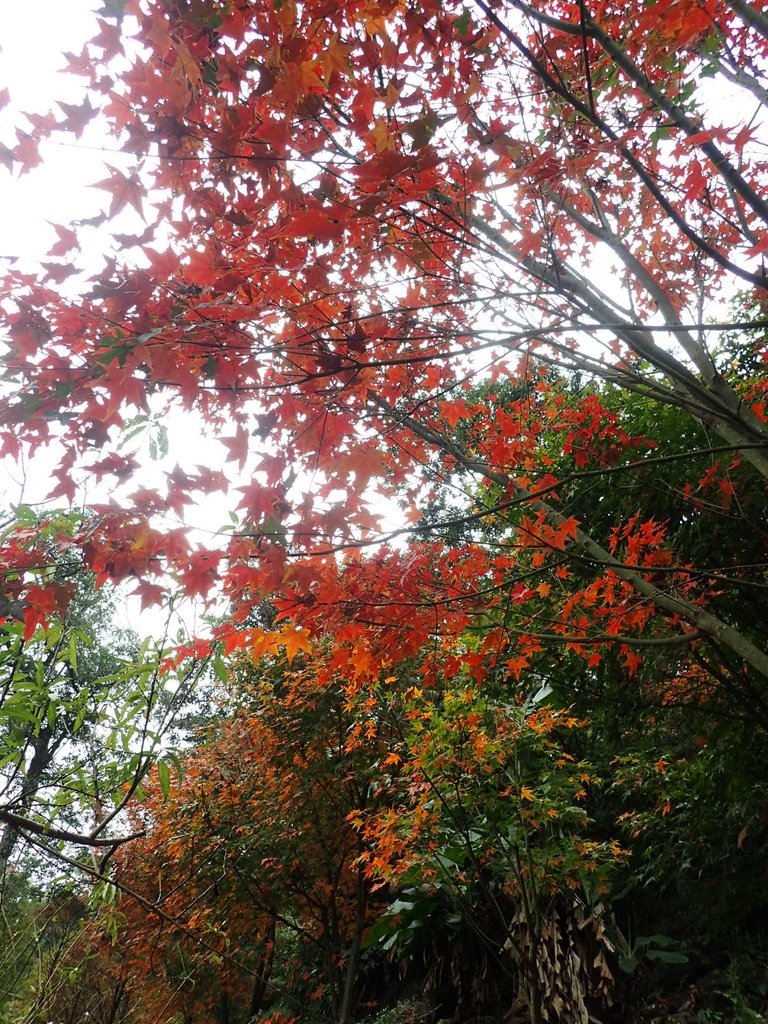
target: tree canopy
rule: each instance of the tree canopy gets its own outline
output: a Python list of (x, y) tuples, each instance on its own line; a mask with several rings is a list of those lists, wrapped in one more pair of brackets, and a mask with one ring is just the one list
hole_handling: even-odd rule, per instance
[[(242, 958), (218, 987), (221, 1024), (235, 1020), (248, 974), (252, 1016), (266, 1004), (275, 943), (298, 942), (285, 977), (306, 961), (324, 1011), (344, 1024), (384, 998), (361, 981), (365, 957), (396, 951), (414, 961), (424, 919), (474, 929), (477, 947), (514, 977), (531, 1020), (584, 1019), (608, 998), (608, 975), (652, 960), (673, 969), (684, 955), (668, 946), (701, 933), (700, 966), (722, 941), (703, 911), (718, 876), (740, 935), (764, 926), (765, 893), (744, 897), (765, 830), (763, 750), (768, 721), (768, 659), (765, 624), (768, 446), (766, 331), (768, 13), (749, 0), (554, 0), (449, 0), (106, 0), (95, 35), (66, 64), (83, 82), (82, 102), (19, 118), (0, 154), (12, 174), (34, 169), (45, 139), (75, 137), (97, 122), (129, 162), (106, 159), (101, 215), (55, 227), (55, 241), (36, 269), (7, 271), (0, 454), (10, 458), (57, 452), (50, 500), (77, 502), (86, 483), (109, 495), (66, 529), (14, 527), (2, 537), (5, 627), (28, 640), (65, 615), (73, 591), (42, 569), (54, 544), (75, 553), (98, 585), (123, 583), (147, 608), (193, 598), (212, 611), (211, 626), (157, 659), (157, 676), (210, 661), (223, 685), (222, 720), (194, 741), (177, 794), (164, 761), (143, 803), (113, 796), (113, 806), (148, 824), (141, 859), (112, 881), (159, 923), (156, 949), (135, 955), (183, 991), (193, 937), (207, 969), (230, 955), (238, 909), (255, 908)], [(201, 904), (190, 919), (184, 891), (166, 907), (155, 859), (196, 875)], [(219, 455), (198, 465), (194, 451), (165, 452), (167, 425), (182, 417)], [(244, 897), (233, 874), (205, 875), (219, 856), (231, 864), (279, 862), (265, 890), (259, 876)], [(207, 495), (220, 493), (230, 515), (200, 531), (184, 525)], [(620, 914), (657, 929), (632, 946)], [(204, 824), (177, 838), (175, 820), (187, 812)], [(169, 994), (146, 988), (147, 1021)], [(508, 990), (473, 995), (496, 1013)], [(141, 475), (151, 453), (163, 480), (150, 486)], [(606, 970), (579, 973), (568, 951)], [(199, 1013), (210, 1012), (213, 989), (201, 987)], [(33, 746), (47, 726), (33, 715)]]

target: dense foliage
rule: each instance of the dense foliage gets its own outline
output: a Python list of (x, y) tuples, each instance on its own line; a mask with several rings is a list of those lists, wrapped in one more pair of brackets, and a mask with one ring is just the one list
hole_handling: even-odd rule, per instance
[[(239, 1022), (383, 1017), (558, 1021), (653, 1019), (760, 1021), (768, 993), (765, 871), (768, 698), (766, 578), (768, 168), (761, 117), (768, 102), (768, 14), (759, 0), (651, 0), (647, 3), (384, 0), (107, 0), (95, 34), (67, 64), (83, 81), (83, 102), (25, 115), (0, 153), (14, 174), (34, 169), (44, 139), (101, 128), (132, 162), (97, 184), (108, 196), (102, 216), (62, 226), (38, 270), (10, 270), (3, 287), (7, 325), (0, 453), (9, 458), (56, 452), (51, 500), (75, 502), (84, 484), (110, 495), (83, 515), (12, 521), (1, 537), (4, 800), (0, 823), (93, 882), (47, 898), (33, 869), (15, 866), (11, 934), (48, 914), (56, 951), (53, 987), (18, 968), (13, 1006), (32, 1020)], [(145, 651), (121, 668), (83, 668), (78, 599), (117, 582), (150, 607), (195, 599), (210, 609), (209, 627), (175, 647)], [(169, 743), (179, 708), (201, 725), (176, 756)], [(228, 523), (195, 523), (195, 509), (220, 492)], [(189, 684), (211, 665), (206, 707), (188, 703)], [(167, 452), (168, 426), (181, 416), (193, 445)], [(88, 243), (99, 226), (101, 259)]]

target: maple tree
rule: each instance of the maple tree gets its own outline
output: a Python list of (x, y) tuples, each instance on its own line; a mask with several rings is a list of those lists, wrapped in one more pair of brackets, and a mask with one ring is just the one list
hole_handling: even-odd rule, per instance
[[(663, 524), (617, 523), (618, 539), (608, 546), (563, 510), (563, 484), (549, 474), (540, 432), (554, 425), (583, 468), (598, 470), (620, 457), (590, 443), (610, 426), (597, 402), (587, 419), (576, 403), (521, 402), (504, 418), (496, 403), (468, 400), (469, 378), (524, 379), (539, 394), (543, 367), (551, 363), (608, 378), (622, 388), (688, 410), (760, 475), (766, 472), (761, 391), (746, 392), (711, 352), (707, 299), (729, 280), (763, 289), (763, 163), (752, 125), (728, 125), (703, 95), (704, 74), (724, 77), (759, 103), (762, 20), (750, 6), (722, 2), (654, 4), (642, 12), (564, 4), (542, 10), (520, 2), (466, 9), (442, 4), (155, 4), (130, 1), (104, 9), (99, 34), (69, 64), (89, 85), (83, 107), (31, 118), (38, 140), (53, 132), (78, 131), (97, 111), (136, 166), (103, 179), (116, 230), (127, 208), (145, 217), (146, 228), (114, 234), (118, 247), (76, 302), (61, 297), (52, 265), (15, 278), (6, 374), (17, 386), (4, 400), (6, 455), (58, 438), (64, 449), (54, 494), (74, 496), (78, 474), (123, 482), (119, 504), (99, 508), (100, 521), (81, 541), (99, 578), (135, 578), (144, 601), (159, 598), (163, 570), (177, 573), (186, 594), (207, 594), (220, 577), (238, 620), (257, 599), (276, 594), (281, 611), (317, 631), (320, 613), (346, 611), (348, 644), (377, 664), (377, 642), (349, 610), (347, 575), (368, 576), (377, 590), (382, 564), (361, 557), (340, 571), (334, 552), (379, 540), (369, 496), (392, 491), (415, 515), (429, 492), (457, 473), (496, 484), (504, 496), (479, 518), (519, 503), (530, 510), (520, 530), (538, 557), (545, 587), (560, 550), (594, 566), (594, 591), (614, 595), (617, 633), (641, 627), (621, 613), (622, 603), (660, 612), (677, 638), (702, 635), (763, 677), (768, 663), (759, 645), (706, 607), (714, 584), (685, 566), (659, 586), (648, 569), (663, 538)], [(239, 489), (239, 522), (225, 548), (196, 548), (182, 530), (160, 529), (153, 515), (189, 505), (197, 492), (233, 486), (221, 470), (175, 468), (161, 491), (129, 490), (137, 459), (114, 445), (134, 410), (147, 413), (161, 394), (170, 407), (195, 409), (249, 481)], [(424, 628), (410, 625), (416, 650), (447, 591), (437, 529), (431, 527), (420, 550), (385, 554)], [(514, 576), (515, 569), (475, 548), (470, 559), (473, 577)], [(76, 266), (77, 229), (60, 228), (51, 258)], [(473, 610), (472, 589), (456, 580), (448, 598), (460, 616)], [(14, 156), (22, 170), (30, 165), (31, 140), (21, 132)], [(478, 427), (459, 445), (451, 437), (457, 424), (474, 420)], [(390, 606), (381, 628), (402, 630), (402, 613)], [(612, 286), (599, 287), (600, 267), (610, 268)]]
[[(1, 156), (18, 173), (34, 168), (41, 140), (100, 121), (131, 165), (107, 168), (100, 224), (108, 239), (101, 266), (81, 255), (90, 223), (62, 225), (38, 272), (10, 271), (5, 284), (8, 331), (0, 451), (5, 457), (56, 449), (52, 498), (74, 500), (82, 483), (96, 480), (113, 492), (70, 537), (99, 583), (127, 581), (145, 606), (180, 595), (228, 603), (227, 618), (176, 652), (178, 665), (199, 657), (321, 658), (312, 673), (317, 686), (342, 687), (355, 717), (347, 743), (364, 742), (382, 683), (413, 661), (413, 688), (428, 693), (459, 679), (468, 698), (501, 684), (519, 701), (546, 681), (561, 713), (571, 706), (617, 730), (621, 708), (635, 713), (623, 784), (649, 804), (625, 813), (684, 839), (687, 817), (674, 809), (675, 793), (696, 792), (699, 765), (727, 763), (715, 749), (720, 719), (735, 723), (723, 749), (737, 751), (747, 723), (768, 727), (764, 615), (766, 446), (765, 307), (768, 209), (761, 113), (766, 103), (768, 21), (761, 4), (738, 0), (656, 0), (650, 3), (394, 0), (219, 0), (108, 0), (95, 35), (67, 63), (85, 81), (84, 102), (29, 116)], [(26, 630), (45, 629), (69, 595), (30, 570), (34, 538), (6, 545), (6, 608), (23, 607)], [(218, 443), (216, 465), (170, 464), (158, 439), (174, 411)], [(182, 526), (191, 508), (216, 491), (230, 498), (232, 521), (208, 542)], [(685, 729), (673, 772), (653, 745), (674, 745), (669, 715), (678, 704), (694, 715), (704, 743)], [(158, 487), (137, 483), (148, 448), (166, 475)], [(382, 871), (391, 834), (383, 829), (370, 839)], [(612, 734), (600, 754), (609, 767), (622, 752)], [(337, 1014), (346, 1019), (351, 1007), (337, 978)], [(398, 509), (396, 527), (384, 526), (383, 501)], [(274, 611), (267, 622), (253, 616), (266, 600)], [(444, 765), (457, 757), (452, 729)]]
[[(388, 785), (392, 793), (385, 807), (358, 812), (357, 818), (367, 840), (364, 858), (374, 879), (403, 893), (373, 928), (373, 936), (406, 956), (429, 935), (446, 906), (453, 910), (444, 927), (463, 923), (476, 929), (475, 946), (483, 947), (500, 975), (517, 974), (531, 1020), (556, 1019), (587, 1020), (585, 998), (595, 1004), (610, 993), (611, 976), (598, 942), (589, 956), (551, 968), (558, 959), (558, 930), (576, 916), (580, 932), (593, 923), (592, 910), (600, 917), (600, 897), (608, 892), (611, 870), (627, 855), (615, 840), (603, 842), (589, 836), (590, 819), (584, 805), (589, 787), (598, 782), (591, 767), (568, 752), (561, 737), (587, 724), (543, 702), (543, 696), (522, 705), (506, 688), (476, 687), (460, 676), (426, 693), (413, 686), (401, 696), (403, 725), (385, 763), (396, 765)], [(458, 1000), (470, 1012), (477, 1012), (477, 983), (471, 975), (460, 982)], [(594, 965), (596, 978), (581, 963)]]
[[(369, 918), (369, 889), (359, 859), (363, 844), (349, 816), (377, 803), (375, 777), (382, 738), (361, 738), (347, 750), (351, 720), (341, 688), (327, 684), (320, 655), (289, 668), (284, 659), (257, 662), (257, 673), (240, 665), (217, 722), (210, 725), (184, 759), (180, 782), (165, 795), (156, 781), (146, 800), (135, 808), (136, 826), (143, 824), (149, 835), (115, 856), (115, 883), (125, 891), (117, 946), (127, 958), (133, 993), (147, 1015), (184, 1004), (188, 1013), (221, 1013), (222, 1021), (253, 1017), (276, 998), (286, 998), (288, 1006), (319, 1005), (335, 1020), (349, 1021), (359, 992), (360, 942)], [(277, 959), (289, 976), (276, 985), (272, 973)]]
[[(541, 1004), (573, 1005), (580, 1020), (609, 972), (596, 984), (564, 965), (563, 980), (543, 999), (538, 996), (543, 950), (557, 959), (556, 906), (572, 909), (577, 891), (604, 892), (612, 860), (624, 858), (618, 847), (587, 838), (588, 815), (581, 803), (592, 780), (589, 767), (566, 752), (555, 736), (584, 724), (541, 703), (521, 709), (508, 694), (488, 698), (459, 678), (426, 694), (402, 684), (419, 662), (401, 665), (402, 680), (392, 677), (352, 706), (342, 686), (327, 680), (328, 653), (317, 649), (300, 657), (260, 657), (255, 670), (236, 663), (225, 703), (184, 759), (178, 784), (166, 789), (158, 776), (132, 808), (133, 826), (148, 834), (115, 854), (110, 885), (120, 899), (89, 924), (72, 953), (78, 962), (90, 942), (104, 961), (104, 977), (117, 980), (130, 1012), (148, 1020), (164, 1014), (229, 1022), (252, 1019), (262, 1010), (271, 1021), (279, 1006), (346, 1023), (365, 993), (382, 998), (377, 981), (393, 948), (404, 965), (439, 923), (451, 933), (460, 922), (477, 927), (491, 963), (504, 947), (502, 981), (492, 988), (497, 998), (519, 971), (534, 1019)], [(62, 985), (61, 999), (77, 1002), (79, 988)]]

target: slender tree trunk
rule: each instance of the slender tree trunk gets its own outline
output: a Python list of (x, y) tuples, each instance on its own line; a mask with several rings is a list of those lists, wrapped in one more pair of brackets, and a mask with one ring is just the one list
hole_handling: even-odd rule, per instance
[(111, 1003), (105, 1024), (117, 1024), (120, 1016), (123, 1003), (127, 1001), (126, 981), (121, 981), (116, 984), (113, 990)]
[(220, 993), (219, 1016), (219, 1024), (230, 1024), (230, 1002), (228, 994), (224, 986), (222, 981), (220, 981)]
[[(44, 725), (32, 742), (33, 755), (26, 773), (26, 777), (21, 790), (20, 801), (22, 807), (26, 808), (40, 786), (43, 775), (50, 763), (59, 745), (60, 739), (52, 743), (53, 735), (49, 725)], [(0, 840), (0, 876), (4, 872), (12, 854), (19, 836), (19, 830), (12, 824), (8, 823), (3, 830)]]
[(13, 852), (18, 836), (18, 831), (13, 825), (7, 824), (4, 829), (0, 841), (0, 876), (4, 871), (6, 866)]
[(354, 1006), (356, 985), (360, 950), (365, 923), (365, 917), (367, 901), (367, 893), (363, 871), (359, 867), (357, 878), (357, 900), (355, 929), (347, 961), (342, 999), (339, 1016), (339, 1024), (349, 1024)]
[(253, 1020), (262, 1008), (268, 982), (271, 975), (274, 959), (274, 953), (276, 930), (276, 920), (273, 916), (268, 929), (264, 952), (261, 958), (258, 973), (254, 982), (249, 1008), (248, 1021)]

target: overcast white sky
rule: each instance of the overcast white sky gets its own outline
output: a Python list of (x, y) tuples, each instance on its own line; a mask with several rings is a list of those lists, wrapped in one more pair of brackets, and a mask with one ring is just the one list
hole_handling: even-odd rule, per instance
[[(58, 73), (65, 63), (61, 53), (68, 51), (80, 52), (84, 43), (93, 33), (94, 21), (92, 12), (99, 7), (98, 0), (36, 0), (30, 4), (0, 2), (0, 89), (9, 88), (11, 103), (0, 116), (0, 139), (7, 143), (13, 141), (12, 125), (27, 125), (18, 115), (19, 111), (58, 112), (54, 101), (80, 102), (84, 94), (83, 86), (76, 80)], [(61, 135), (56, 142), (45, 144), (43, 166), (28, 174), (11, 177), (5, 169), (0, 169), (0, 210), (2, 214), (2, 255), (35, 260), (55, 238), (48, 221), (63, 221), (92, 214), (99, 204), (99, 194), (84, 187), (103, 176), (103, 153), (99, 152), (99, 139), (91, 134), (79, 141)]]

